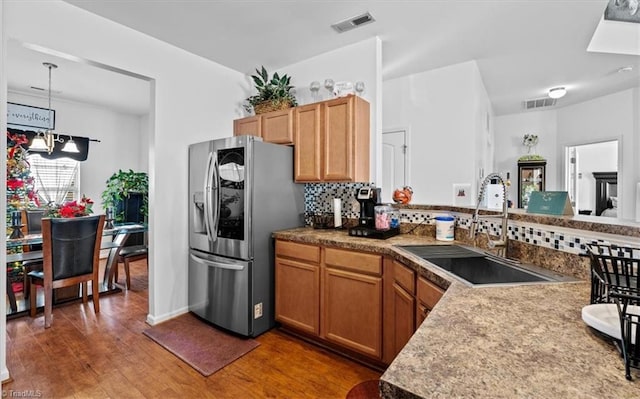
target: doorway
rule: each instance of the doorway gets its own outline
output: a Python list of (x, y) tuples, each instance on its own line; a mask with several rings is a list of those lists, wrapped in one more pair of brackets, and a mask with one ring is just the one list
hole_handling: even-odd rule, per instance
[(382, 202), (389, 203), (393, 202), (392, 197), (393, 191), (398, 188), (401, 188), (408, 184), (407, 169), (408, 160), (407, 151), (408, 150), (406, 129), (397, 129), (383, 132), (382, 149)]
[[(153, 127), (149, 122), (152, 118), (153, 108), (153, 79), (139, 74), (15, 40), (7, 40), (7, 101), (37, 107), (50, 108), (57, 112), (56, 130), (65, 134), (85, 135), (96, 140), (91, 146), (89, 158), (79, 168), (75, 181), (78, 193), (85, 194), (95, 202), (93, 210), (96, 214), (105, 212), (99, 200), (105, 187), (104, 183), (111, 174), (121, 169), (150, 170), (149, 159), (149, 150)], [(11, 278), (16, 281), (15, 288), (7, 283), (5, 290), (11, 289), (17, 296), (16, 306), (6, 306), (6, 314), (22, 314), (28, 307), (23, 279), (24, 270), (18, 266)], [(43, 64), (46, 60), (58, 66), (52, 76), (51, 101), (48, 101), (47, 74)], [(38, 130), (33, 127), (8, 125), (19, 130)], [(58, 174), (53, 174), (52, 181), (61, 185)]]
[(598, 178), (603, 172), (610, 176), (616, 176), (618, 171), (618, 140), (605, 141), (565, 147), (565, 188), (569, 193), (573, 206), (577, 213), (588, 215), (596, 215), (596, 210), (602, 214), (601, 203), (610, 203), (604, 206), (611, 210), (606, 212), (605, 216), (614, 216), (617, 212), (619, 204), (617, 193), (621, 191), (617, 183), (608, 186), (616, 190), (603, 191), (598, 189), (599, 182)]

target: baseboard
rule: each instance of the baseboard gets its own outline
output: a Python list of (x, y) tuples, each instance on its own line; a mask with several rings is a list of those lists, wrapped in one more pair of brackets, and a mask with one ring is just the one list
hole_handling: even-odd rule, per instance
[(12, 381), (11, 377), (10, 376), (8, 368), (4, 367), (0, 372), (0, 382), (1, 380), (3, 385), (4, 384)]
[(154, 316), (148, 313), (146, 323), (153, 326), (163, 322), (181, 315), (189, 312), (188, 306), (163, 315), (158, 316)]

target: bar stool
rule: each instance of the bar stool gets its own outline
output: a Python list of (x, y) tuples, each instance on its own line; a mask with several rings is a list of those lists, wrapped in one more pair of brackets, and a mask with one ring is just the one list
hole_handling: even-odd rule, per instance
[(591, 291), (591, 304), (582, 308), (582, 318), (587, 325), (614, 339), (617, 345), (621, 350), (625, 365), (625, 377), (631, 381), (630, 367), (640, 368), (640, 289), (638, 277), (640, 270), (640, 249), (619, 247), (611, 245), (597, 244), (588, 244), (588, 251), (591, 261), (592, 284)]

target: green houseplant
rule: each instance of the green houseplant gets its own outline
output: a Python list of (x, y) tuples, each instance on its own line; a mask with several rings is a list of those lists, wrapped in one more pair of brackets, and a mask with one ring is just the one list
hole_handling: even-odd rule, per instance
[(245, 108), (250, 112), (252, 107), (256, 114), (282, 109), (289, 108), (297, 105), (296, 99), (290, 90), (294, 87), (290, 85), (291, 78), (285, 74), (281, 76), (276, 72), (271, 78), (263, 65), (260, 70), (256, 69), (256, 75), (251, 75), (255, 85), (258, 94), (251, 96), (246, 99), (249, 105)]
[[(144, 172), (136, 172), (131, 169), (127, 171), (120, 170), (112, 175), (106, 182), (106, 187), (101, 196), (103, 205), (105, 209), (110, 208), (114, 210), (113, 218), (116, 222), (131, 221), (142, 221), (148, 216), (148, 175)], [(135, 210), (138, 215), (137, 220), (128, 220), (127, 213), (128, 204), (132, 202), (132, 200), (136, 200)]]

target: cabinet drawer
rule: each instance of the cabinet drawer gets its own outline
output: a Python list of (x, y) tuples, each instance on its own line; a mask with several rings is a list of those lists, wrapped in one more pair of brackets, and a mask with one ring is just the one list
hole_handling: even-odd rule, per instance
[(276, 240), (276, 256), (282, 256), (317, 263), (320, 261), (320, 248), (314, 245), (291, 242), (288, 241)]
[(325, 264), (329, 266), (334, 266), (363, 273), (378, 275), (382, 275), (382, 256), (371, 254), (331, 248), (325, 248)]
[(394, 260), (393, 263), (393, 270), (395, 282), (411, 294), (415, 294), (415, 275), (414, 271)]
[(421, 277), (419, 277), (417, 281), (417, 299), (431, 309), (435, 306), (444, 293), (442, 289), (433, 283)]

